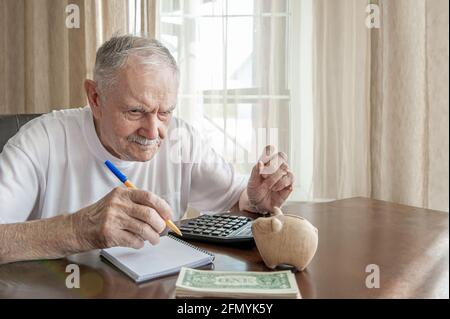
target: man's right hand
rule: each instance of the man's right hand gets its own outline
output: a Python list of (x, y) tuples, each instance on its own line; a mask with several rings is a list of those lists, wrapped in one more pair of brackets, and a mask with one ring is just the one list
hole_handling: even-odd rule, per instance
[(71, 216), (73, 230), (80, 246), (80, 250), (100, 249), (118, 246), (131, 247), (137, 249), (143, 247), (145, 239), (154, 245), (159, 243), (159, 234), (166, 228), (165, 219), (172, 219), (172, 211), (169, 205), (161, 198), (153, 193), (142, 190), (117, 187), (104, 197), (94, 204), (82, 209)]

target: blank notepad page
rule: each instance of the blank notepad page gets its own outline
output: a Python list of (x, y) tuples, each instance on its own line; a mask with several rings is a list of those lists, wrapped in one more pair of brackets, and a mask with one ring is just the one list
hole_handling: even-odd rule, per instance
[(176, 273), (180, 271), (181, 267), (185, 267), (196, 268), (211, 263), (214, 259), (214, 255), (177, 238), (170, 236), (162, 236), (158, 245), (153, 246), (146, 241), (143, 248), (136, 250), (132, 248), (116, 247), (105, 249), (101, 251), (101, 255), (136, 281), (138, 282)]

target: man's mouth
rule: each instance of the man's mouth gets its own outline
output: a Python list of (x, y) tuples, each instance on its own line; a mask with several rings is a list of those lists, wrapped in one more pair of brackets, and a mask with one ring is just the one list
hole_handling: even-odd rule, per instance
[(132, 135), (127, 138), (127, 140), (130, 142), (136, 143), (138, 145), (145, 148), (156, 147), (158, 147), (159, 146), (161, 141), (160, 140), (159, 138), (153, 139), (147, 139), (143, 137), (134, 135)]
[(143, 144), (136, 142), (132, 142), (134, 143), (140, 148), (146, 149), (157, 148), (158, 148), (158, 144)]

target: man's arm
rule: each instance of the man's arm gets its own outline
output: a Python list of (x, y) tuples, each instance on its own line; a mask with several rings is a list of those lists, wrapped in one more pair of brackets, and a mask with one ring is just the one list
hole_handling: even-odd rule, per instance
[[(40, 153), (34, 152), (34, 144), (39, 145), (43, 153), (48, 153), (46, 139), (42, 138), (35, 140), (29, 137), (41, 136), (34, 126), (28, 130), (16, 136), (6, 144), (0, 156), (0, 264), (21, 260), (27, 260), (45, 258), (57, 258), (77, 249), (70, 226), (71, 218), (67, 215), (58, 216), (53, 218), (42, 220), (25, 222), (36, 204), (40, 185), (39, 176), (42, 176), (40, 163), (45, 161), (45, 155), (40, 162)], [(24, 145), (32, 150), (28, 153), (23, 150)]]
[(83, 250), (77, 239), (74, 231), (72, 215), (65, 214), (51, 218), (21, 223), (9, 224), (0, 224), (0, 264), (8, 263), (23, 260), (46, 259), (51, 259), (63, 257)]
[(60, 215), (52, 218), (15, 224), (0, 224), (0, 264), (28, 260), (59, 258), (75, 253), (95, 249), (107, 248), (117, 246), (131, 247), (137, 249), (143, 247), (145, 239), (155, 246), (159, 241), (159, 234), (166, 228), (165, 219), (172, 219), (173, 215), (171, 208), (164, 200), (152, 193), (137, 189), (129, 190), (118, 187), (97, 202), (72, 214)]
[[(8, 263), (16, 261), (57, 258), (92, 249), (98, 249), (119, 246), (138, 248), (142, 247), (145, 239), (153, 244), (159, 243), (159, 233), (163, 231), (165, 227), (164, 219), (172, 219), (172, 211), (166, 202), (154, 194), (141, 190), (125, 190), (121, 188), (117, 188), (95, 203), (72, 214), (59, 215), (52, 218), (26, 222), (36, 202), (40, 186), (39, 179), (43, 177), (46, 167), (42, 168), (45, 159), (38, 160), (42, 153), (33, 149), (27, 153), (20, 147), (8, 142), (0, 156), (0, 264)], [(25, 142), (31, 143), (30, 132), (25, 131), (26, 135)]]

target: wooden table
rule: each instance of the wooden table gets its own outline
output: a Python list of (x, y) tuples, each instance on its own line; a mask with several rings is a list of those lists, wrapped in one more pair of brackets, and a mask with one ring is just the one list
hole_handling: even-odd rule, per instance
[[(449, 298), (449, 217), (448, 213), (416, 208), (380, 201), (362, 198), (353, 198), (326, 203), (299, 203), (285, 205), (285, 212), (303, 215), (319, 229), (319, 246), (313, 261), (305, 271), (295, 275), (303, 298)], [(0, 266), (0, 298), (173, 298), (177, 274), (137, 285), (127, 277), (101, 260), (97, 250), (63, 259), (48, 261), (21, 262)], [(202, 244), (197, 245), (216, 254), (214, 269), (236, 271), (268, 271), (261, 259), (256, 247), (246, 249)], [(72, 263), (79, 264), (81, 279), (79, 289), (67, 289), (65, 283), (68, 273), (65, 272), (66, 266)], [(370, 264), (377, 264), (380, 270), (380, 288), (366, 288), (366, 266)]]

